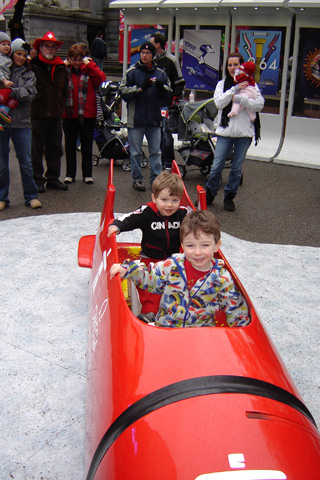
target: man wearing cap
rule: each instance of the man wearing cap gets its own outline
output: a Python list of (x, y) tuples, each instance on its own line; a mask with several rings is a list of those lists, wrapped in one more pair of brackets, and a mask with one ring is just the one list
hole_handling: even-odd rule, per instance
[(161, 172), (162, 168), (160, 143), (161, 141), (161, 128), (162, 120), (160, 103), (165, 102), (169, 103), (171, 101), (172, 93), (170, 86), (170, 80), (165, 72), (157, 67), (153, 59), (155, 55), (155, 46), (149, 42), (144, 42), (140, 48), (140, 60), (126, 71), (126, 76), (122, 81), (120, 87), (120, 95), (127, 104), (127, 120), (128, 136), (130, 148), (131, 172), (133, 180), (133, 189), (140, 191), (145, 191), (145, 187), (141, 170), (141, 153), (143, 138), (145, 134), (148, 144), (150, 164), (150, 183), (152, 184), (155, 179)]
[[(31, 60), (31, 67), (37, 79), (37, 94), (31, 105), (32, 139), (32, 159), (34, 174), (34, 178), (40, 193), (45, 192), (45, 182), (48, 189), (67, 190), (68, 186), (59, 181), (61, 162), (61, 158), (63, 153), (62, 146), (62, 117), (64, 109), (68, 83), (68, 77), (65, 64), (60, 57), (55, 55), (57, 50), (61, 46), (63, 42), (56, 40), (55, 36), (52, 32), (48, 32), (41, 38), (37, 38), (34, 42), (34, 48), (38, 52), (36, 57)], [(43, 159), (43, 154), (45, 155), (47, 166), (46, 172), (44, 174)]]
[[(185, 87), (185, 83), (179, 63), (175, 56), (169, 53), (165, 50), (166, 42), (166, 38), (160, 33), (156, 33), (151, 36), (150, 41), (155, 45), (156, 53), (155, 59), (157, 66), (166, 72), (171, 83), (171, 87), (173, 91), (173, 102), (177, 102), (183, 95), (183, 91)], [(161, 141), (162, 161), (163, 167), (171, 168), (172, 161), (175, 157), (174, 150), (174, 141), (172, 133), (165, 131), (165, 122), (163, 119)], [(164, 104), (162, 105), (166, 106), (169, 104)]]

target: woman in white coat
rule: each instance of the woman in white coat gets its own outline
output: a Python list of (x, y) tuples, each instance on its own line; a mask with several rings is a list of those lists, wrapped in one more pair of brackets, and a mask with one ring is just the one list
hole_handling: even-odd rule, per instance
[[(219, 189), (221, 181), (221, 174), (229, 154), (233, 150), (233, 158), (227, 184), (224, 190), (224, 209), (227, 211), (235, 211), (235, 206), (233, 200), (236, 195), (241, 180), (242, 172), (242, 166), (244, 162), (247, 151), (251, 144), (253, 135), (257, 142), (260, 136), (260, 124), (258, 114), (255, 123), (251, 121), (247, 112), (247, 109), (252, 112), (260, 112), (264, 105), (264, 100), (256, 83), (255, 85), (256, 93), (255, 100), (246, 96), (239, 95), (240, 91), (248, 86), (248, 82), (244, 82), (239, 84), (234, 83), (234, 76), (237, 69), (244, 61), (242, 56), (238, 52), (233, 52), (228, 57), (225, 69), (226, 79), (219, 81), (214, 93), (214, 101), (218, 109), (218, 115), (217, 119), (218, 125), (216, 132), (218, 138), (215, 150), (214, 160), (206, 186), (207, 205), (211, 205)], [(231, 110), (233, 102), (241, 104), (244, 108), (239, 115), (230, 117), (228, 115)]]

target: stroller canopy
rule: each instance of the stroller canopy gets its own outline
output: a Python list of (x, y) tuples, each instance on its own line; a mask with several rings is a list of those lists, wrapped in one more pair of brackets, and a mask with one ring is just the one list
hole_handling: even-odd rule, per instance
[(214, 102), (213, 98), (208, 100), (184, 103), (180, 108), (180, 113), (178, 129), (178, 136), (179, 140), (186, 140), (190, 139), (190, 136), (196, 138), (203, 138), (209, 135), (213, 135), (215, 130), (214, 124), (214, 120), (217, 114), (218, 110)]

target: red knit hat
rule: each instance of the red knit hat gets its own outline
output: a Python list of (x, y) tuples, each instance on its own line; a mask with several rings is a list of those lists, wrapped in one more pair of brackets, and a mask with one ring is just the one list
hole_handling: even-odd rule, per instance
[(255, 63), (251, 62), (246, 62), (242, 64), (241, 64), (239, 68), (241, 70), (247, 75), (252, 76), (254, 76), (255, 70)]
[(39, 38), (35, 39), (34, 44), (34, 49), (38, 51), (39, 51), (40, 45), (42, 43), (46, 41), (50, 41), (55, 43), (57, 47), (58, 50), (64, 42), (56, 40), (54, 33), (49, 31), (41, 38)]

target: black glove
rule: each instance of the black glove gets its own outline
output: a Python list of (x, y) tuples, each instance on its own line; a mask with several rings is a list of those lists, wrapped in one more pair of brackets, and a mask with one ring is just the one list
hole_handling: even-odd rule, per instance
[(164, 90), (164, 85), (162, 81), (160, 80), (156, 80), (155, 85), (159, 90)]
[(152, 82), (150, 78), (147, 78), (147, 80), (146, 78), (140, 87), (143, 91), (145, 90), (152, 85)]

